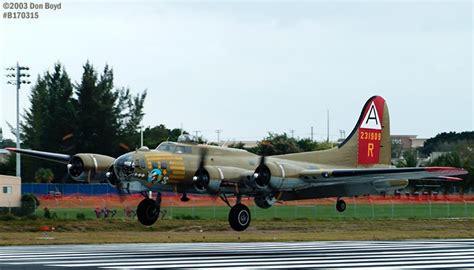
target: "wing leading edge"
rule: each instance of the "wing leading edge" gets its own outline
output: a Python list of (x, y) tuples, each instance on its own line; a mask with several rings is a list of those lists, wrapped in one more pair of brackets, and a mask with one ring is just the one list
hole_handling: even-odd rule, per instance
[(43, 159), (66, 164), (71, 160), (71, 156), (69, 155), (56, 153), (40, 151), (12, 148), (5, 148), (6, 150), (24, 155)]

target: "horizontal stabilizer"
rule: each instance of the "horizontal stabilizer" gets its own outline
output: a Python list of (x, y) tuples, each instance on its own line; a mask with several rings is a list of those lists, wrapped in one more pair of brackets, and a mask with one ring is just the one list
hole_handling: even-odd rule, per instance
[(439, 176), (437, 177), (432, 177), (420, 179), (412, 179), (414, 180), (418, 180), (435, 181), (460, 181), (464, 180), (462, 178), (446, 176)]
[(422, 180), (435, 179), (439, 181), (457, 181), (462, 179), (455, 177), (450, 177), (454, 175), (462, 175), (467, 174), (467, 171), (461, 168), (445, 167), (412, 167), (410, 168), (379, 168), (357, 169), (346, 169), (324, 170), (305, 170), (300, 173), (301, 178), (309, 182), (316, 183), (320, 182), (329, 183), (346, 183), (362, 181), (395, 180), (399, 179)]

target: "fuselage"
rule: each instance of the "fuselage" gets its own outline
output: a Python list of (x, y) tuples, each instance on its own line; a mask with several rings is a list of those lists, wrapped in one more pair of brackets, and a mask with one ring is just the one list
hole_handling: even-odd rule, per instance
[[(170, 142), (163, 142), (155, 149), (141, 148), (120, 156), (114, 163), (115, 174), (125, 183), (124, 188), (131, 193), (151, 190), (156, 191), (191, 193), (205, 193), (250, 194), (264, 193), (267, 191), (256, 188), (252, 180), (252, 176), (259, 163), (260, 156), (241, 149), (204, 145)], [(283, 190), (287, 189), (303, 188), (309, 184), (300, 178), (299, 173), (303, 170), (325, 169), (324, 165), (268, 157), (266, 163), (274, 165), (275, 170), (273, 180), (273, 186)], [(210, 189), (204, 192), (195, 188), (193, 180), (199, 165), (200, 152), (204, 147), (207, 152), (206, 167), (210, 175)]]

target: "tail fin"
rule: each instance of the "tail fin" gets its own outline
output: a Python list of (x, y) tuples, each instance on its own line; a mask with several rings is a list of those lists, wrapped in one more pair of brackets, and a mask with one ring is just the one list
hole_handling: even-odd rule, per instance
[(336, 166), (359, 167), (367, 167), (379, 164), (389, 165), (391, 157), (390, 125), (388, 108), (384, 99), (380, 96), (373, 96), (365, 103), (357, 123), (350, 134), (338, 147), (327, 150), (292, 154), (277, 156), (278, 158), (298, 161), (302, 161)]

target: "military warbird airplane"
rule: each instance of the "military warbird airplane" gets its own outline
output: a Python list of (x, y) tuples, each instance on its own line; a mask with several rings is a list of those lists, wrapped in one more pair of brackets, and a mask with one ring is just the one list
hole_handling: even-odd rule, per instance
[[(97, 154), (81, 153), (73, 156), (32, 150), (10, 148), (6, 150), (26, 155), (64, 163), (73, 179), (80, 181), (91, 179), (105, 178), (122, 193), (141, 193), (144, 197), (137, 207), (138, 220), (143, 224), (149, 226), (156, 222), (160, 214), (161, 192), (176, 192), (182, 194), (181, 201), (188, 201), (187, 193), (196, 193), (218, 196), (230, 206), (228, 218), (231, 227), (237, 231), (243, 231), (249, 226), (251, 219), (249, 208), (240, 202), (243, 197), (253, 197), (256, 205), (261, 208), (269, 208), (277, 202), (285, 201), (331, 197), (337, 198), (336, 208), (341, 213), (346, 207), (343, 197), (374, 194), (405, 188), (410, 179), (439, 180), (449, 181), (462, 179), (449, 176), (466, 174), (466, 170), (449, 167), (426, 167), (396, 168), (391, 165), (391, 149), (389, 115), (387, 104), (381, 96), (373, 96), (365, 104), (355, 127), (347, 138), (337, 147), (327, 150), (280, 155), (268, 157), (255, 155), (244, 150), (206, 145), (200, 145), (188, 141), (186, 136), (181, 136), (178, 142), (163, 142), (154, 151), (144, 147), (116, 158)], [(230, 197), (236, 197), (236, 204), (231, 206)], [(156, 199), (152, 198), (152, 192), (156, 192)]]

